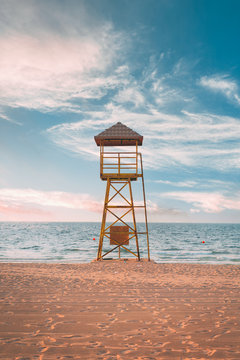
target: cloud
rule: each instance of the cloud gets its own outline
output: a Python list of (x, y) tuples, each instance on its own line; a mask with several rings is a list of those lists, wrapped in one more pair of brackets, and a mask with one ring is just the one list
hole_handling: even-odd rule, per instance
[(5, 107), (23, 107), (38, 110), (42, 112), (56, 110), (76, 111), (80, 109), (79, 102), (89, 99), (100, 99), (109, 91), (120, 84), (124, 85), (125, 81), (118, 66), (112, 67), (120, 51), (123, 58), (124, 50), (128, 45), (128, 39), (124, 33), (115, 31), (111, 23), (106, 21), (102, 21), (89, 15), (82, 3), (75, 5), (75, 14), (69, 6), (66, 10), (56, 2), (48, 3), (47, 7), (50, 11), (53, 5), (52, 13), (46, 13), (46, 2), (24, 1), (20, 4), (14, 1), (3, 2), (0, 14), (1, 25), (0, 40), (1, 55), (0, 60), (1, 71), (0, 76), (0, 106)]
[(134, 107), (138, 107), (144, 104), (145, 102), (145, 98), (137, 88), (138, 87), (129, 86), (128, 87), (123, 89), (118, 92), (114, 98), (115, 101), (119, 103), (123, 103), (125, 104), (129, 102), (133, 103), (136, 106)]
[(160, 207), (157, 203), (150, 200), (147, 200), (147, 211), (150, 216), (155, 215), (155, 216), (157, 215), (161, 217), (162, 216), (176, 216), (183, 215), (185, 214), (181, 211), (177, 209), (172, 208)]
[(170, 185), (176, 187), (194, 187), (198, 184), (197, 183), (196, 181), (186, 181), (176, 182), (165, 180), (155, 180), (151, 181), (151, 182), (163, 184)]
[[(182, 76), (186, 82), (187, 67), (182, 58), (165, 73), (159, 71), (159, 66), (155, 59), (150, 58), (150, 62), (144, 68), (139, 78), (135, 78), (130, 73), (130, 68), (119, 64), (118, 71), (122, 76), (122, 83), (117, 85), (118, 91), (98, 107), (91, 106), (81, 112), (83, 120), (75, 123), (58, 125), (49, 129), (48, 133), (53, 141), (67, 149), (81, 155), (86, 154), (96, 159), (98, 151), (93, 140), (94, 135), (120, 120), (130, 127), (144, 135), (144, 165), (149, 168), (160, 168), (172, 166), (203, 166), (216, 168), (221, 170), (240, 167), (240, 151), (237, 144), (240, 136), (240, 118), (209, 113), (201, 113), (185, 110), (184, 105), (191, 100), (181, 86)], [(170, 112), (169, 108), (174, 108), (176, 104), (181, 104), (180, 110)], [(165, 57), (161, 56), (160, 63)], [(168, 54), (166, 58), (170, 59)]]
[[(23, 1), (4, 1), (0, 11), (1, 26), (0, 45), (1, 49), (0, 66), (0, 107), (22, 107), (42, 112), (53, 111), (62, 111), (75, 114), (78, 120), (57, 125), (49, 128), (46, 133), (53, 142), (75, 154), (97, 160), (98, 150), (93, 140), (93, 136), (120, 120), (144, 136), (144, 166), (154, 169), (176, 166), (210, 167), (222, 170), (240, 167), (240, 152), (238, 144), (240, 135), (240, 119), (206, 112), (188, 111), (188, 104), (195, 108), (195, 89), (190, 84), (186, 89), (186, 81), (192, 82), (192, 65), (183, 58), (173, 60), (168, 52), (161, 53), (158, 57), (150, 56), (148, 63), (136, 65), (132, 60), (137, 46), (137, 36), (116, 29), (111, 22), (99, 18), (88, 7), (87, 2), (79, 2), (72, 7), (65, 8), (55, 0), (51, 2)], [(199, 84), (214, 91), (220, 91), (230, 98), (237, 98), (237, 83), (225, 76), (202, 77)], [(12, 120), (0, 109), (3, 118), (8, 121)]]
[(18, 125), (22, 125), (21, 123), (17, 121), (12, 119), (8, 116), (0, 111), (0, 119), (2, 119), (11, 123)]
[[(159, 186), (157, 191), (155, 186), (153, 191), (148, 194), (154, 198), (160, 196), (159, 192), (165, 194), (170, 187), (177, 188), (172, 191), (179, 193), (178, 187), (179, 188), (193, 189), (190, 191), (195, 192), (195, 191), (202, 193), (235, 193), (235, 191), (238, 191), (238, 185), (233, 181), (227, 181), (212, 179), (206, 176), (205, 178), (201, 177), (197, 175), (195, 180), (172, 181), (166, 180), (146, 180), (146, 183), (153, 184), (163, 184), (163, 186)], [(176, 177), (181, 178), (179, 173)], [(183, 173), (184, 177), (187, 175)], [(197, 213), (196, 209), (193, 211)]]
[(36, 208), (30, 206), (16, 205), (11, 204), (8, 202), (1, 202), (0, 200), (0, 215), (20, 215), (34, 215), (47, 216), (47, 218), (50, 214), (50, 212), (42, 209)]
[(201, 211), (208, 213), (219, 213), (225, 210), (240, 210), (240, 193), (237, 193), (234, 197), (226, 196), (218, 192), (214, 193), (210, 192), (191, 192), (185, 191), (187, 192), (175, 192), (163, 193), (158, 196), (162, 197), (171, 198), (189, 203), (194, 206), (190, 211), (193, 213)]
[[(50, 35), (47, 40), (39, 39), (35, 39), (29, 36), (17, 35), (10, 38), (0, 38), (1, 55), (0, 64), (2, 70), (0, 74), (0, 88), (1, 102), (2, 106), (21, 107), (43, 111), (49, 111), (59, 109), (65, 109), (71, 111), (80, 107), (71, 103), (75, 101), (83, 99), (100, 98), (105, 95), (107, 89), (115, 88), (121, 81), (121, 76), (113, 72), (112, 76), (106, 77), (104, 72), (109, 62), (111, 63), (114, 53), (114, 40), (110, 41), (110, 35), (111, 29), (107, 28), (100, 29), (102, 41), (98, 42), (92, 38), (63, 39), (56, 36)], [(111, 45), (112, 51), (106, 53), (107, 47)]]
[(64, 192), (54, 191), (42, 191), (31, 189), (12, 189), (4, 188), (0, 190), (0, 194), (1, 208), (6, 210), (11, 209), (26, 209), (26, 206), (29, 205), (39, 206), (45, 209), (51, 208), (53, 207), (70, 209), (81, 210), (81, 209), (93, 212), (102, 212), (102, 204), (94, 199), (93, 197), (88, 194), (77, 194)]
[[(188, 216), (186, 212), (176, 208), (163, 205), (163, 206), (159, 205), (155, 200), (156, 200), (156, 196), (155, 196), (153, 201), (148, 199), (146, 204), (147, 206), (147, 214), (148, 222), (168, 222), (181, 221), (186, 220)], [(141, 222), (145, 222), (145, 218), (144, 209), (142, 208), (136, 208), (135, 211), (136, 221), (137, 223)], [(140, 201), (135, 201), (135, 206), (142, 206), (144, 202)], [(130, 215), (130, 222), (131, 220), (131, 213)]]
[[(81, 221), (86, 220), (86, 213), (91, 212), (95, 221), (100, 221), (99, 215), (102, 214), (103, 206), (103, 202), (95, 199), (90, 194), (78, 194), (66, 192), (54, 191), (43, 191), (31, 189), (16, 189), (2, 188), (0, 191), (0, 220), (11, 221)], [(150, 220), (155, 221), (170, 216), (181, 216), (182, 212), (174, 209), (166, 208), (160, 208), (157, 203), (149, 200), (147, 202), (147, 210)], [(142, 209), (137, 209), (137, 215), (140, 221), (145, 221), (144, 213)], [(142, 202), (135, 201), (135, 205), (142, 205)], [(132, 219), (129, 213), (129, 219)], [(120, 209), (121, 214), (122, 216), (122, 209)], [(107, 215), (111, 218), (110, 214)]]
[(48, 129), (48, 134), (55, 143), (71, 151), (81, 155), (87, 156), (92, 159), (97, 159), (98, 153), (98, 149), (93, 139), (93, 136), (123, 118), (126, 125), (138, 131), (139, 133), (144, 135), (144, 146), (142, 150), (144, 155), (144, 166), (155, 169), (170, 166), (202, 166), (211, 167), (219, 169), (240, 168), (240, 150), (238, 144), (240, 136), (240, 121), (236, 118), (211, 114), (205, 114), (191, 113), (184, 111), (179, 115), (173, 115), (164, 113), (153, 107), (147, 109), (147, 111), (140, 113), (112, 103), (102, 108), (102, 111), (86, 111), (84, 115), (86, 119), (79, 122), (61, 124)]
[(238, 94), (238, 87), (237, 83), (233, 80), (229, 79), (228, 75), (215, 75), (211, 76), (205, 76), (201, 77), (200, 81), (200, 85), (213, 91), (222, 93), (225, 96), (229, 99), (236, 102), (240, 105), (240, 98)]

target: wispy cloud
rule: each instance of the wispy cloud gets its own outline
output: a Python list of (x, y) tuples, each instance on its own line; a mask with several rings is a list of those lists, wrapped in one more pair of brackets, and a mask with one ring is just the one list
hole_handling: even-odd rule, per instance
[(197, 212), (201, 210), (207, 213), (217, 213), (221, 212), (225, 210), (240, 210), (240, 193), (238, 193), (233, 197), (224, 195), (220, 193), (216, 192), (191, 192), (187, 191), (185, 192), (173, 192), (163, 193), (159, 195), (162, 197), (171, 198), (185, 202), (190, 204), (194, 206), (191, 210), (192, 213)]
[(182, 181), (176, 182), (165, 180), (152, 180), (151, 182), (159, 183), (160, 184), (164, 184), (176, 187), (189, 187), (191, 188), (196, 186), (197, 184), (197, 182), (195, 181)]
[(238, 91), (238, 86), (236, 82), (236, 81), (230, 79), (228, 75), (214, 75), (212, 76), (205, 76), (201, 77), (200, 81), (200, 85), (213, 91), (221, 93), (231, 100), (237, 102), (240, 106), (240, 97)]
[[(66, 219), (77, 221), (82, 221), (82, 215), (88, 212), (97, 214), (93, 217), (100, 222), (100, 215), (103, 209), (103, 202), (97, 200), (92, 196), (88, 194), (84, 194), (54, 191), (42, 191), (34, 189), (18, 189), (2, 188), (0, 191), (0, 220), (13, 220), (17, 221), (21, 220), (26, 221), (32, 220), (43, 221), (66, 221)], [(159, 207), (157, 203), (150, 200), (148, 200), (147, 205), (148, 213), (150, 221), (159, 220), (169, 215), (174, 217), (181, 216), (183, 212), (173, 209)], [(140, 210), (137, 215), (141, 221), (144, 221), (144, 214)]]
[(2, 112), (0, 110), (0, 119), (2, 119), (11, 123), (18, 125), (22, 125), (21, 123), (17, 121), (12, 119), (8, 116)]
[(46, 209), (53, 207), (56, 207), (70, 209), (83, 209), (88, 211), (97, 212), (102, 212), (102, 204), (98, 201), (88, 194), (77, 194), (64, 192), (54, 191), (43, 191), (31, 189), (12, 189), (4, 188), (0, 190), (0, 194), (1, 208), (6, 210), (11, 209), (20, 209), (21, 207), (25, 208), (27, 204), (28, 205), (33, 205), (42, 207)]
[(50, 216), (50, 212), (43, 209), (36, 208), (32, 206), (16, 205), (6, 202), (4, 202), (0, 201), (0, 221), (2, 215), (6, 216), (19, 215), (25, 215), (44, 216), (48, 217)]
[(156, 216), (160, 217), (159, 221), (160, 220), (162, 216), (170, 216), (174, 218), (174, 216), (185, 216), (185, 213), (184, 213), (180, 210), (174, 208), (160, 207), (157, 203), (150, 200), (148, 200), (147, 203), (147, 210), (151, 217), (154, 216), (156, 219)]
[[(0, 15), (2, 19), (0, 41), (1, 54), (0, 61), (1, 70), (0, 77), (0, 106), (19, 107), (41, 111), (62, 111), (78, 115), (81, 121), (65, 123), (49, 128), (46, 133), (54, 143), (76, 154), (96, 159), (98, 150), (93, 140), (94, 135), (120, 120), (144, 135), (144, 163), (147, 167), (155, 169), (172, 166), (210, 167), (222, 170), (240, 167), (240, 150), (238, 145), (240, 138), (240, 118), (197, 111), (194, 105), (196, 100), (196, 83), (190, 70), (192, 65), (182, 58), (170, 62), (171, 54), (166, 52), (157, 57), (149, 56), (149, 62), (137, 69), (138, 75), (134, 75), (135, 68), (131, 60), (134, 50), (133, 35), (115, 29), (111, 22), (98, 19), (89, 14), (84, 3), (80, 2), (73, 13), (70, 8), (65, 13), (54, 7), (55, 1), (50, 5), (51, 15), (45, 13), (41, 2), (32, 1), (30, 7), (28, 2), (19, 3), (10, 1), (2, 6)], [(215, 75), (211, 77), (202, 76), (199, 83), (205, 88), (223, 93), (227, 97), (239, 102), (237, 82), (226, 76)], [(11, 121), (3, 114), (6, 120)]]
[[(64, 39), (53, 35), (46, 39), (35, 39), (29, 36), (18, 35), (10, 38), (0, 38), (1, 55), (0, 64), (2, 70), (0, 76), (0, 88), (1, 102), (2, 106), (18, 107), (22, 107), (44, 111), (65, 109), (70, 111), (79, 108), (74, 101), (83, 99), (100, 98), (106, 94), (106, 90), (115, 88), (121, 81), (121, 74), (113, 72), (112, 76), (105, 76), (104, 72), (109, 63), (113, 60), (114, 55), (114, 42), (118, 40), (110, 37), (111, 29), (103, 27), (100, 31), (102, 41), (97, 41), (93, 38)], [(106, 52), (107, 47), (112, 47), (112, 51)]]
[[(124, 50), (128, 45), (128, 39), (125, 34), (115, 30), (110, 22), (101, 21), (90, 16), (81, 2), (75, 8), (75, 14), (70, 8), (64, 13), (59, 6), (55, 6), (51, 15), (46, 13), (43, 3), (35, 1), (31, 2), (23, 1), (20, 6), (16, 1), (9, 1), (2, 4), (0, 14), (1, 23), (0, 30), (0, 46), (1, 50), (0, 65), (1, 69), (0, 78), (0, 106), (21, 107), (43, 111), (59, 110), (74, 111), (80, 109), (78, 102), (88, 99), (98, 99), (104, 96), (108, 90), (113, 89), (120, 84), (124, 85), (125, 80), (122, 75), (121, 67), (116, 66), (112, 68), (120, 50), (123, 57)], [(51, 4), (48, 4), (48, 9), (51, 10)], [(53, 1), (52, 5), (58, 5)]]
[(240, 135), (240, 122), (237, 118), (222, 116), (211, 114), (198, 114), (185, 111), (180, 115), (172, 115), (161, 112), (155, 108), (148, 109), (145, 113), (140, 113), (125, 109), (124, 107), (112, 104), (97, 112), (91, 111), (85, 112), (85, 117), (89, 118), (80, 122), (58, 125), (49, 129), (48, 132), (52, 140), (71, 151), (81, 154), (87, 154), (95, 158), (98, 154), (98, 150), (93, 140), (93, 136), (104, 129), (115, 123), (120, 119), (124, 119), (124, 123), (134, 129), (143, 134), (145, 139), (145, 145), (143, 149), (145, 166), (153, 168), (159, 168), (172, 165), (197, 166), (203, 166), (221, 169), (240, 167), (240, 150), (237, 145)]
[(126, 104), (130, 102), (134, 104), (137, 108), (138, 107), (145, 103), (145, 99), (143, 95), (141, 93), (139, 89), (136, 88), (138, 87), (129, 86), (127, 87), (122, 89), (115, 95), (114, 100), (119, 103), (123, 103)]

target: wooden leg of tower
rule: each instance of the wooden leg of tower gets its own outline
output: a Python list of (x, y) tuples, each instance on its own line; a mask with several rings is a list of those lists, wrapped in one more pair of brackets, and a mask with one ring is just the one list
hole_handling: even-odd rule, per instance
[(138, 259), (140, 262), (140, 254), (138, 240), (137, 229), (136, 225), (135, 212), (133, 200), (132, 189), (131, 185), (131, 181), (132, 180), (128, 179), (129, 189), (131, 203), (132, 209), (132, 213), (134, 229), (136, 241), (136, 245), (137, 251)]
[(105, 228), (107, 213), (107, 207), (109, 199), (110, 185), (110, 181), (108, 178), (107, 183), (105, 196), (105, 200), (104, 204), (102, 220), (100, 236), (99, 241), (98, 252), (97, 256), (97, 260), (100, 260), (102, 256), (102, 251), (103, 241), (105, 233)]
[(148, 226), (147, 217), (146, 202), (145, 193), (144, 180), (142, 176), (143, 195), (144, 201), (145, 220), (145, 224), (146, 232), (147, 241), (148, 257), (148, 261), (150, 261), (150, 257), (149, 240)]
[(140, 156), (141, 166), (141, 170), (142, 174), (141, 179), (142, 177), (142, 182), (143, 196), (144, 204), (145, 220), (146, 235), (147, 239), (148, 258), (148, 261), (150, 261), (150, 254), (149, 241), (148, 224), (147, 217), (146, 200), (145, 191), (144, 178), (143, 171), (142, 156)]

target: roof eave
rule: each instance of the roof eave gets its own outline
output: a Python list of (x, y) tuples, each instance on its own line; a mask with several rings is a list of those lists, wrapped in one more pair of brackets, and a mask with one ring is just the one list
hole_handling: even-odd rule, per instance
[(116, 137), (108, 138), (104, 138), (100, 136), (94, 136), (95, 141), (98, 147), (99, 146), (101, 145), (106, 146), (136, 146), (136, 142), (138, 146), (141, 146), (143, 141), (143, 136), (139, 136), (138, 138), (126, 138)]

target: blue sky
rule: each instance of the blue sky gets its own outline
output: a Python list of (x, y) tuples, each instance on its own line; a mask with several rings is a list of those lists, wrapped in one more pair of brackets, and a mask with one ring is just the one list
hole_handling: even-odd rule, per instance
[(1, 0), (0, 5), (0, 177), (0, 221), (100, 221), (106, 184), (99, 179), (99, 151), (93, 139), (94, 135), (120, 121), (144, 136), (143, 153), (149, 220), (159, 222), (240, 222), (240, 190), (239, 186), (240, 150), (240, 55), (239, 41), (240, 29), (239, 21), (240, 1), (168, 0), (25, 1)]

